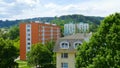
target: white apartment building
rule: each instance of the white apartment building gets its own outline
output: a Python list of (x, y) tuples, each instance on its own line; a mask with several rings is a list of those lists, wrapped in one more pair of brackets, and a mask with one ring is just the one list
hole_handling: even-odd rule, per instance
[(67, 35), (72, 35), (76, 33), (83, 33), (89, 31), (89, 25), (90, 24), (81, 22), (76, 24), (71, 23), (67, 24), (64, 25), (64, 33), (65, 37)]

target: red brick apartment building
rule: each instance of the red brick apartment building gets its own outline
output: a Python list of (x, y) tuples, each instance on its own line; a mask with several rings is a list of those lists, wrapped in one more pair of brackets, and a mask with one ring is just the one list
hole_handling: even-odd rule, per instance
[(57, 40), (60, 36), (60, 27), (55, 25), (55, 24), (44, 23), (36, 22), (32, 22), (28, 23), (21, 23), (20, 26), (20, 60), (26, 60), (26, 54), (29, 50), (30, 52), (31, 45), (34, 44), (38, 43), (39, 42), (44, 44), (46, 42), (52, 40)]

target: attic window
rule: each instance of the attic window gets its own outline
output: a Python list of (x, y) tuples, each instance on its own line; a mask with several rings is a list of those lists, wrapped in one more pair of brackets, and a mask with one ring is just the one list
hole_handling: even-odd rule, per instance
[(69, 42), (64, 41), (60, 43), (60, 48), (64, 49), (68, 49), (69, 47)]
[(74, 47), (75, 49), (80, 45), (83, 43), (79, 41), (78, 41), (74, 43)]

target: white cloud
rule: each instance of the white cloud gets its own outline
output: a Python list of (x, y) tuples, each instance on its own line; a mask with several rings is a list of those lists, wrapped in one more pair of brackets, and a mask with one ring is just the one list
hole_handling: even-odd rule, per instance
[(16, 0), (16, 3), (20, 3), (30, 5), (28, 6), (33, 6), (34, 5), (38, 2), (40, 1), (38, 0)]
[(60, 6), (53, 3), (48, 3), (50, 4), (45, 4), (44, 7), (49, 8), (58, 8)]
[(47, 8), (51, 9), (51, 11), (55, 11), (53, 12), (57, 13), (58, 17), (59, 15), (74, 14), (81, 14), (95, 16), (106, 16), (110, 14), (115, 12), (119, 12), (120, 10), (120, 9), (117, 8), (120, 8), (120, 4), (119, 4), (118, 0), (101, 0), (100, 2), (97, 0), (98, 1), (95, 0), (94, 1), (90, 1), (81, 3), (74, 4), (64, 5), (59, 5), (52, 3), (44, 5), (48, 7)]
[(119, 0), (100, 0), (102, 1), (94, 0), (88, 0), (90, 1), (80, 2), (80, 1), (76, 3), (64, 4), (65, 5), (55, 3), (54, 1), (54, 3), (51, 1), (52, 2), (42, 3), (42, 1), (47, 1), (45, 0), (17, 0), (15, 1), (10, 3), (6, 3), (4, 0), (0, 0), (0, 19), (15, 19), (28, 18), (37, 17), (52, 16), (57, 16), (71, 14), (80, 14), (92, 16), (106, 16), (110, 14), (115, 12), (119, 12), (120, 11), (119, 7), (120, 8)]

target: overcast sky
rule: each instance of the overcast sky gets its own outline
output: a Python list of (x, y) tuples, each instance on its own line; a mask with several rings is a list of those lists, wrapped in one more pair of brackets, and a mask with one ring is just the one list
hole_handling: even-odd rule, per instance
[(120, 0), (0, 0), (0, 20), (4, 20), (8, 19), (9, 20), (22, 19), (38, 17), (51, 17), (64, 15), (73, 14), (81, 14), (89, 16), (108, 16), (108, 15), (116, 12), (120, 12), (120, 2), (119, 2)]

